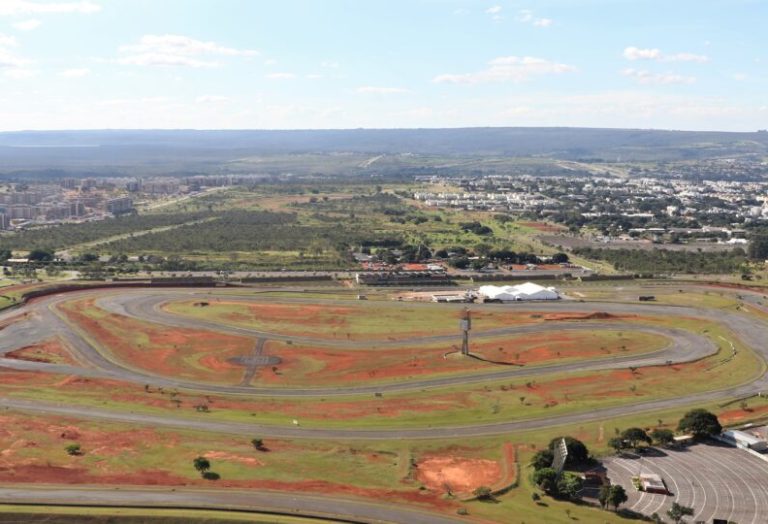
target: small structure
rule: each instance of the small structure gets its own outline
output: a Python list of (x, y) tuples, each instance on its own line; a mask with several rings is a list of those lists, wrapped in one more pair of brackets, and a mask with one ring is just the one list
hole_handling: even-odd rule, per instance
[(469, 332), (471, 329), (471, 315), (469, 309), (466, 308), (460, 321), (460, 329), (462, 332), (462, 347), (461, 351), (462, 355), (469, 355)]
[(727, 430), (722, 433), (720, 440), (731, 445), (741, 449), (750, 449), (756, 451), (764, 451), (768, 450), (768, 442), (765, 440), (744, 431), (736, 430)]
[(663, 480), (658, 474), (641, 474), (639, 477), (642, 491), (649, 493), (653, 493), (665, 495), (669, 494), (669, 493)]
[(559, 292), (553, 287), (546, 287), (530, 282), (517, 285), (499, 286), (488, 285), (479, 287), (478, 293), (485, 297), (485, 301), (500, 302), (507, 302), (537, 300), (557, 300), (561, 298)]
[(561, 438), (561, 440), (554, 447), (553, 452), (554, 458), (553, 456), (552, 470), (553, 468), (558, 475), (562, 474), (567, 458), (568, 454), (568, 450), (565, 438)]
[(685, 447), (691, 445), (694, 441), (694, 437), (691, 435), (679, 435), (673, 437), (672, 446), (676, 448), (680, 448)]
[(432, 294), (431, 299), (433, 302), (442, 303), (469, 303), (474, 302), (475, 298), (474, 294), (471, 292), (456, 292), (454, 293), (440, 293)]

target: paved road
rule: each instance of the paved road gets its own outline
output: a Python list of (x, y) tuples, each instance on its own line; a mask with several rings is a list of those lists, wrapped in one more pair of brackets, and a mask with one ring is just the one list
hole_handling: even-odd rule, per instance
[(257, 490), (243, 491), (234, 489), (214, 490), (174, 488), (130, 488), (108, 489), (93, 487), (38, 486), (18, 488), (0, 486), (0, 502), (12, 503), (71, 504), (99, 506), (144, 507), (242, 510), (266, 513), (278, 513), (363, 523), (455, 524), (463, 521), (457, 518), (437, 514), (402, 505), (382, 504), (338, 497)]

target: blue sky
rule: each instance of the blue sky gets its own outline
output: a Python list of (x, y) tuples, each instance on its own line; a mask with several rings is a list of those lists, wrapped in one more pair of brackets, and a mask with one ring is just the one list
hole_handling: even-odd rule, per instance
[(588, 126), (741, 131), (768, 127), (768, 0), (528, 0), (0, 0), (0, 130), (122, 128), (308, 128), (512, 126)]

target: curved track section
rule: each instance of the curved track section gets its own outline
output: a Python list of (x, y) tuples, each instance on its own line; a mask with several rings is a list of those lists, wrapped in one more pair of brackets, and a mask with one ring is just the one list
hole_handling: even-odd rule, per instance
[[(632, 355), (522, 368), (506, 368), (458, 375), (417, 379), (404, 382), (357, 386), (314, 387), (292, 388), (283, 386), (266, 388), (243, 385), (222, 385), (178, 380), (129, 367), (127, 363), (110, 360), (88, 341), (83, 332), (66, 321), (56, 310), (56, 305), (67, 298), (58, 297), (32, 304), (34, 314), (24, 321), (11, 325), (0, 342), (0, 356), (19, 347), (20, 340), (27, 346), (58, 334), (76, 351), (81, 359), (90, 365), (87, 369), (6, 359), (0, 359), (0, 365), (15, 369), (48, 371), (122, 380), (142, 384), (220, 394), (242, 394), (283, 397), (341, 396), (412, 391), (434, 388), (483, 383), (488, 381), (540, 376), (545, 374), (603, 370), (660, 365), (670, 362), (683, 363), (709, 356), (717, 351), (716, 345), (707, 337), (680, 329), (647, 326), (617, 321), (577, 324), (567, 321), (554, 321), (545, 323), (492, 329), (473, 333), (473, 338), (521, 335), (555, 330), (581, 332), (599, 330), (633, 331), (653, 334), (672, 340), (667, 348), (646, 355)], [(143, 321), (184, 329), (203, 329), (263, 340), (275, 340), (361, 351), (414, 344), (456, 341), (456, 335), (415, 337), (393, 341), (354, 342), (275, 334), (249, 328), (228, 326), (208, 321), (186, 318), (166, 312), (160, 306), (171, 300), (211, 297), (207, 295), (172, 292), (146, 294), (131, 292), (118, 295), (97, 294), (97, 306), (116, 314), (127, 316)], [(540, 311), (562, 311), (566, 303), (556, 303), (542, 310), (540, 304), (526, 309)], [(610, 313), (627, 313), (618, 305), (612, 305)]]

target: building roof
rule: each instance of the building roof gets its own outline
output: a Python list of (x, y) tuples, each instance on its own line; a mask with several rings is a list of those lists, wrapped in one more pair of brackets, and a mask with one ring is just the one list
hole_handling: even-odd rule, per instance
[(542, 299), (554, 299), (559, 298), (559, 293), (552, 287), (547, 288), (531, 282), (528, 282), (517, 285), (499, 286), (488, 285), (479, 287), (478, 293), (494, 300), (522, 300), (535, 298)]

